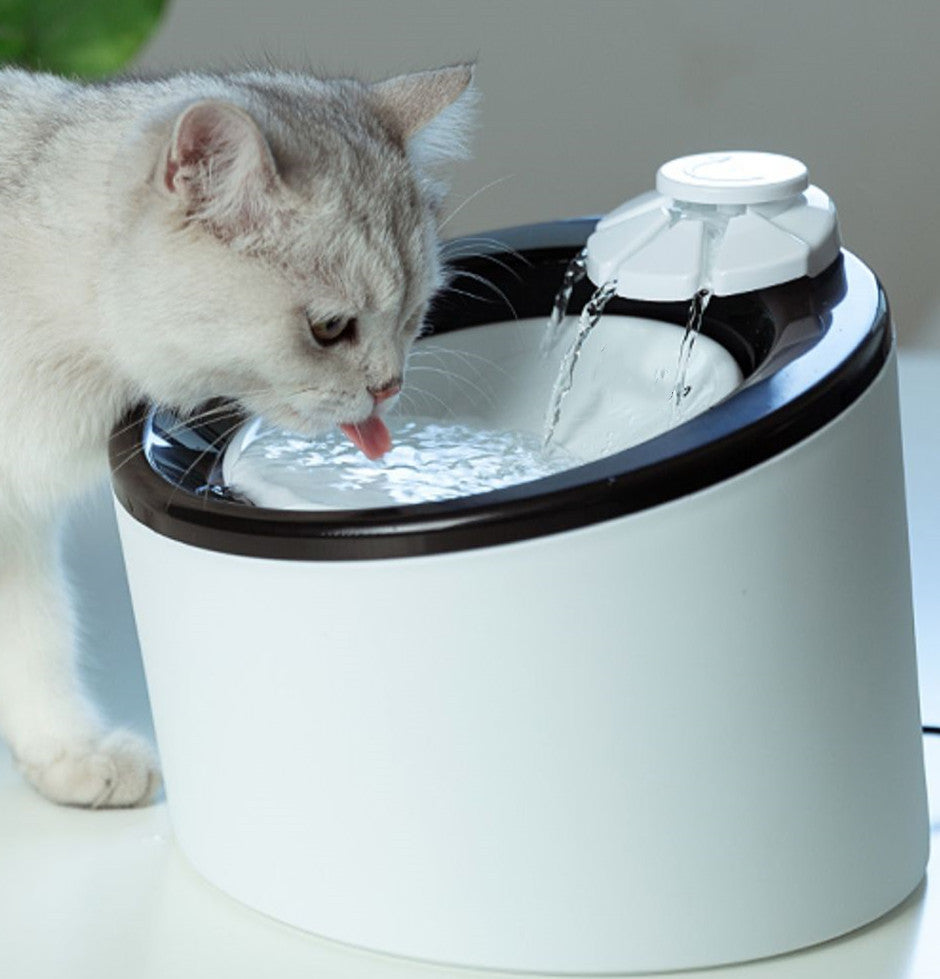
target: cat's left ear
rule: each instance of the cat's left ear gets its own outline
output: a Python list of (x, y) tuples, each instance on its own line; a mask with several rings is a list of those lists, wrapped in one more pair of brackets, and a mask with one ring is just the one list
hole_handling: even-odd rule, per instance
[(381, 112), (391, 123), (408, 148), (410, 155), (420, 165), (430, 165), (466, 157), (468, 153), (468, 140), (474, 119), (478, 93), (473, 83), (474, 64), (462, 64), (456, 66), (398, 76), (371, 86), (371, 90)]
[(253, 119), (239, 107), (222, 101), (204, 100), (188, 106), (175, 121), (159, 177), (163, 190), (179, 202), (189, 217), (202, 221), (221, 237), (233, 237), (250, 229), (262, 220), (270, 207), (272, 195), (280, 183), (276, 165), (267, 142)]

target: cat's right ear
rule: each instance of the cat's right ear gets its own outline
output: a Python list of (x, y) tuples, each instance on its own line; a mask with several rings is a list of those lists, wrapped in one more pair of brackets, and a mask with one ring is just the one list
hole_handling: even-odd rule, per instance
[(473, 126), (479, 93), (473, 84), (475, 68), (474, 64), (460, 64), (450, 67), (398, 76), (373, 85), (370, 90), (380, 110), (406, 144), (411, 155), (420, 166), (431, 166), (466, 157), (468, 153), (468, 137)]
[(243, 110), (229, 103), (213, 100), (204, 100), (189, 106), (176, 119), (158, 176), (161, 190), (183, 209), (187, 217), (201, 221), (218, 235), (227, 238), (244, 233), (263, 220), (279, 181), (276, 165), (267, 142), (254, 120)]

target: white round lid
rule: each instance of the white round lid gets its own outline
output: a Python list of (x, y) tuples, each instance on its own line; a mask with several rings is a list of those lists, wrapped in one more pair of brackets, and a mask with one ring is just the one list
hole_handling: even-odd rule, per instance
[(840, 237), (834, 204), (822, 190), (809, 184), (806, 165), (789, 157), (753, 151), (705, 153), (673, 160), (662, 165), (657, 174), (657, 191), (639, 196), (615, 208), (598, 222), (586, 245), (586, 272), (597, 286), (615, 280), (618, 296), (664, 302), (688, 299), (703, 287), (720, 296), (753, 290), (823, 272), (839, 255)]
[(809, 185), (808, 170), (802, 162), (793, 158), (777, 154), (749, 151), (726, 151), (699, 154), (678, 158), (663, 164), (657, 172), (656, 187), (661, 194), (679, 201), (704, 204), (747, 205), (781, 201), (802, 193)]

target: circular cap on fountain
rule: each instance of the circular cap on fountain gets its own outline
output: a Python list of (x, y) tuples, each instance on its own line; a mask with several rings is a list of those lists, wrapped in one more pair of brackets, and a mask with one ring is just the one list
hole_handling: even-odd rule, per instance
[(661, 166), (656, 176), (656, 189), (663, 195), (683, 202), (705, 204), (744, 205), (785, 200), (801, 193), (809, 186), (808, 170), (802, 162), (786, 156), (761, 152), (740, 151), (699, 154), (675, 159)]
[(597, 286), (615, 279), (617, 295), (655, 301), (689, 300), (698, 290), (707, 289), (717, 295), (739, 294), (822, 272), (839, 255), (840, 241), (834, 205), (825, 193), (810, 184), (805, 164), (787, 156), (748, 151), (725, 151), (683, 157), (664, 164), (656, 175), (657, 190), (626, 202), (599, 221), (587, 244), (587, 274)]

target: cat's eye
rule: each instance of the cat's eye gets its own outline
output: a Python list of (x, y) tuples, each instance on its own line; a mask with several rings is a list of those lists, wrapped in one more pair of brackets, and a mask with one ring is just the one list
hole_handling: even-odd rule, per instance
[(328, 346), (342, 339), (351, 340), (355, 339), (356, 333), (356, 319), (352, 317), (336, 317), (326, 320), (315, 320), (308, 314), (307, 318), (311, 334), (318, 343), (323, 346)]

